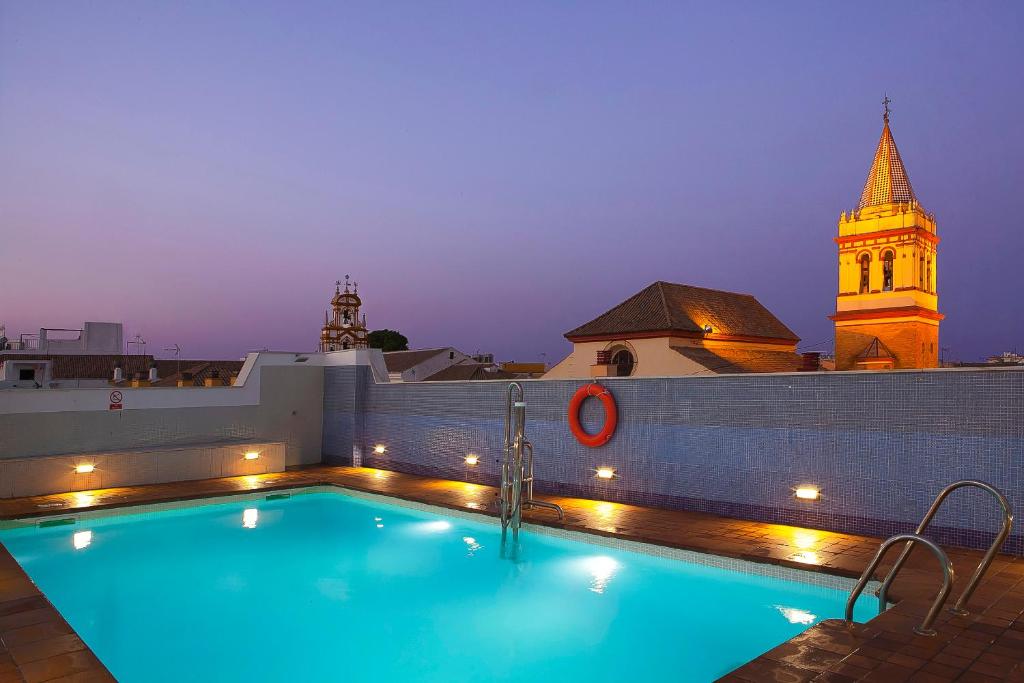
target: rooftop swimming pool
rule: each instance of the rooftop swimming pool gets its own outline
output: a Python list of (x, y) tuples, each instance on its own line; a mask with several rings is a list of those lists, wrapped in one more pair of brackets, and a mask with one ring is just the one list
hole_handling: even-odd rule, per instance
[[(394, 681), (465, 682), (527, 680), (592, 681), (711, 681), (825, 618), (841, 618), (850, 581), (706, 556), (675, 559), (680, 553), (654, 548), (648, 553), (586, 542), (587, 536), (561, 537), (525, 525), (517, 561), (503, 558), (498, 523), (407, 507), (342, 492), (318, 490), (256, 499), (207, 501), (180, 508), (79, 516), (77, 523), (13, 528), (0, 531), (3, 544), (121, 683), (164, 681)], [(854, 616), (860, 621), (875, 616), (875, 600), (863, 599)]]

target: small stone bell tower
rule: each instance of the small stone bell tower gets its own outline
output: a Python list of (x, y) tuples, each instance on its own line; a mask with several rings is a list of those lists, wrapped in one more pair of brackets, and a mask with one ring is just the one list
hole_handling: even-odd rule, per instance
[(324, 352), (368, 347), (365, 315), (360, 319), (361, 300), (358, 294), (358, 283), (350, 283), (349, 275), (345, 275), (343, 292), (341, 280), (336, 282), (336, 290), (331, 302), (331, 312), (325, 312), (325, 319), (320, 338), (319, 351)]

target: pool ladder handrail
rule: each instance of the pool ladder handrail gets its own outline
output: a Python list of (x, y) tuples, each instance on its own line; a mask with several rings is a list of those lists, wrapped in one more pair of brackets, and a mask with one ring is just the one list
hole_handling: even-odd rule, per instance
[[(844, 619), (848, 622), (852, 622), (855, 603), (872, 577), (879, 564), (886, 553), (893, 545), (905, 541), (909, 549), (915, 543), (922, 543), (932, 551), (940, 562), (943, 572), (943, 584), (932, 605), (921, 624), (913, 629), (916, 634), (933, 637), (937, 632), (931, 628), (948, 597), (951, 591), (954, 578), (954, 569), (947, 555), (939, 545), (930, 539), (914, 532), (896, 535), (884, 541), (863, 573), (847, 600)], [(888, 587), (884, 584), (878, 594), (879, 602), (879, 614), (883, 613), (887, 603), (885, 589)]]
[(950, 611), (954, 614), (962, 616), (969, 614), (966, 605), (1000, 549), (1011, 532), (1014, 517), (1010, 504), (1000, 490), (988, 483), (978, 480), (961, 480), (948, 485), (938, 494), (914, 533), (895, 536), (885, 541), (872, 561), (866, 569), (857, 585), (847, 601), (845, 619), (851, 622), (854, 603), (866, 585), (884, 554), (893, 543), (906, 540), (905, 547), (876, 592), (879, 600), (879, 614), (883, 612), (888, 602), (888, 591), (912, 551), (914, 543), (922, 542), (937, 554), (944, 569), (944, 582), (943, 589), (922, 624), (913, 630), (923, 635), (934, 635), (935, 631), (930, 628), (947, 597), (953, 580), (952, 565), (944, 551), (936, 544), (922, 535), (928, 527), (949, 495), (959, 488), (971, 487), (980, 488), (995, 497), (1003, 512), (1003, 522), (1000, 530), (972, 575), (966, 587)]
[[(523, 507), (540, 507), (550, 509), (557, 513), (560, 520), (564, 518), (564, 512), (559, 505), (534, 499), (533, 494), (534, 472), (534, 453), (532, 444), (525, 437), (525, 409), (524, 392), (521, 384), (514, 382), (509, 384), (507, 392), (503, 458), (501, 462), (500, 511), (503, 539), (509, 527), (512, 527), (513, 541), (517, 543), (519, 529), (521, 525), (521, 512)], [(525, 499), (522, 492), (524, 482), (527, 486)]]
[[(967, 615), (966, 605), (981, 579), (987, 571), (999, 550), (1011, 532), (1013, 520), (1012, 508), (1004, 495), (996, 487), (979, 480), (961, 480), (947, 486), (938, 494), (924, 517), (916, 529), (915, 534), (920, 535), (926, 530), (945, 501), (952, 492), (960, 488), (969, 487), (979, 488), (993, 495), (1002, 508), (1003, 516), (1002, 527), (968, 582), (966, 587), (950, 611), (961, 616)], [(886, 577), (879, 590), (879, 598), (884, 600), (891, 585), (912, 551), (913, 542), (908, 542)]]
[(501, 463), (501, 479), (499, 493), (500, 516), (503, 542), (510, 525), (513, 531), (513, 539), (517, 541), (521, 518), (522, 459), (525, 424), (525, 404), (522, 386), (517, 381), (509, 384), (506, 396), (506, 409), (503, 456)]
[(532, 441), (524, 440), (524, 450), (526, 454), (524, 461), (524, 475), (522, 481), (526, 486), (526, 493), (525, 497), (522, 501), (522, 506), (528, 508), (535, 507), (549, 509), (557, 513), (559, 521), (564, 521), (564, 511), (559, 505), (535, 499), (534, 496), (534, 451)]

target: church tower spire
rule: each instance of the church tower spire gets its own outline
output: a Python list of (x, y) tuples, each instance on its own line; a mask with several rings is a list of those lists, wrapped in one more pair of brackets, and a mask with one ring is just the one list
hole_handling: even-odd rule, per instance
[(346, 274), (343, 292), (341, 280), (336, 281), (336, 290), (331, 302), (332, 318), (325, 311), (325, 322), (321, 332), (319, 351), (324, 352), (368, 347), (365, 317), (360, 321), (361, 300), (358, 294), (358, 283), (350, 283), (350, 277)]
[(889, 124), (889, 98), (884, 99), (883, 129), (867, 179), (865, 183), (857, 209), (862, 211), (866, 207), (897, 203), (916, 203), (917, 200), (902, 160), (892, 135)]
[(836, 241), (839, 251), (839, 285), (835, 313), (831, 318), (835, 324), (835, 360), (837, 370), (866, 369), (925, 368), (938, 366), (938, 328), (943, 316), (937, 310), (937, 236), (934, 215), (926, 213), (918, 201), (890, 129), (890, 99), (883, 99), (883, 127), (880, 139), (856, 210), (840, 216)]

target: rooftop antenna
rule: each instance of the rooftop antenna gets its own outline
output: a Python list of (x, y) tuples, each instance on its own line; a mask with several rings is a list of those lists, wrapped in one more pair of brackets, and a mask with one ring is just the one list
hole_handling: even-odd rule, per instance
[(126, 344), (126, 352), (131, 355), (127, 347), (134, 345), (136, 346), (136, 352), (138, 355), (138, 350), (141, 345), (142, 353), (139, 355), (145, 355), (146, 341), (142, 338), (141, 334), (136, 334), (133, 340), (128, 341)]
[(162, 349), (165, 351), (174, 351), (174, 354), (176, 362), (176, 374), (180, 375), (181, 370), (180, 367), (180, 354), (181, 348), (179, 344), (175, 343), (172, 347)]

